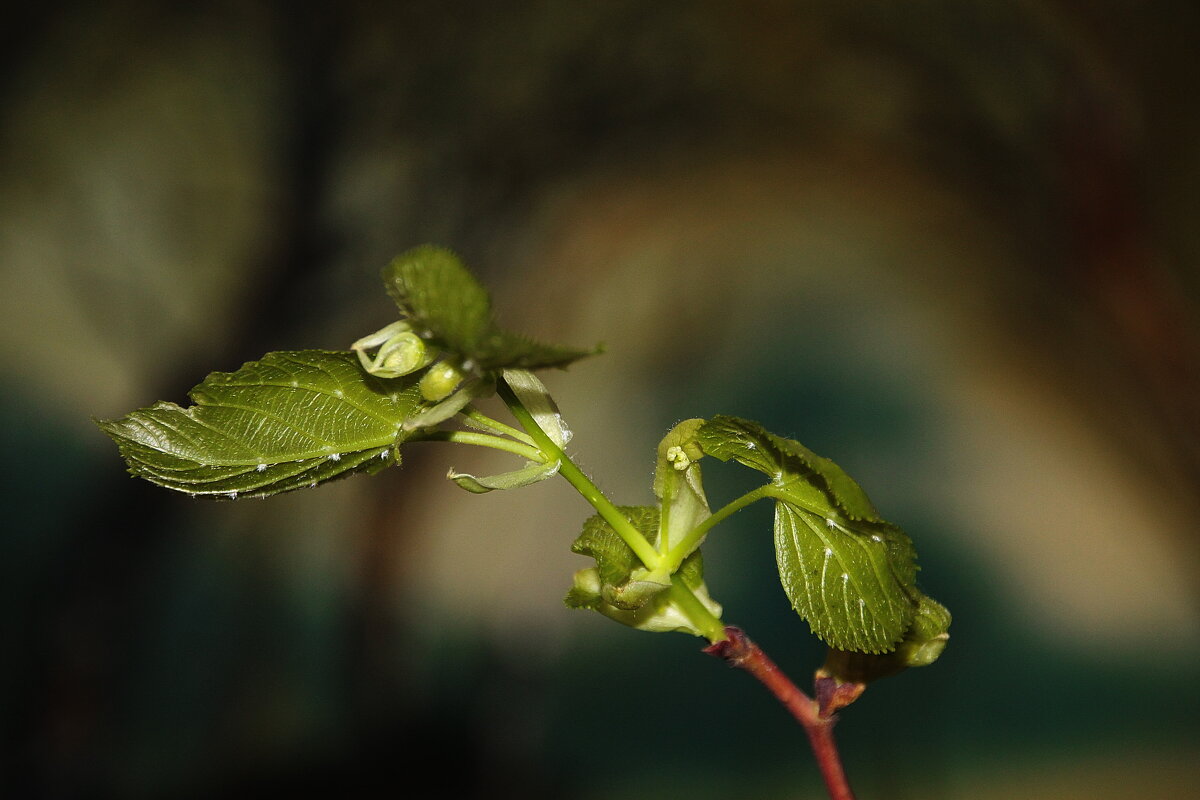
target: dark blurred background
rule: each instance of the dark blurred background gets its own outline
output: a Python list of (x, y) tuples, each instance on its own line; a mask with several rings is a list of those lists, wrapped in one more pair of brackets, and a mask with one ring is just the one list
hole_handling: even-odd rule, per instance
[[(493, 289), (503, 322), (528, 333), (580, 345), (606, 341), (607, 354), (545, 377), (574, 430), (577, 459), (619, 503), (648, 502), (655, 442), (678, 419), (724, 412), (756, 419), (842, 463), (919, 545), (924, 588), (955, 612), (951, 643), (940, 663), (875, 684), (837, 728), (860, 798), (1185, 798), (1200, 786), (1200, 534), (1200, 226), (1200, 12), (1192, 2), (614, 2), (208, 3), (203, 9), (138, 2), (20, 4), (0, 31), (0, 317), (3, 532), (0, 536), (0, 797), (92, 800), (265, 795), (509, 798), (794, 798), (823, 796), (803, 734), (755, 682), (702, 655), (691, 636), (643, 634), (561, 606), (572, 571), (587, 564), (566, 549), (590, 509), (561, 482), (475, 498), (442, 480), (446, 469), (506, 469), (505, 457), (413, 446), (402, 469), (264, 501), (198, 502), (126, 477), (114, 447), (89, 421), (185, 394), (210, 370), (229, 370), (272, 349), (339, 348), (395, 318), (377, 273), (393, 254), (430, 240), (457, 249)], [(802, 684), (823, 651), (788, 607), (773, 570), (769, 509), (756, 507), (709, 538), (708, 584), (727, 612)], [(714, 465), (706, 473), (714, 505), (735, 496), (741, 478)]]

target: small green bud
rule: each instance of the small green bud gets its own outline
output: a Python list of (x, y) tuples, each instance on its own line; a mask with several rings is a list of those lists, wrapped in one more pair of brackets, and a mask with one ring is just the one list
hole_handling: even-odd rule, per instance
[(425, 399), (431, 402), (436, 402), (444, 399), (454, 392), (464, 377), (463, 373), (456, 367), (445, 361), (432, 365), (421, 379), (419, 385), (420, 392)]
[(950, 612), (938, 602), (922, 594), (912, 625), (904, 639), (897, 647), (896, 653), (902, 663), (908, 667), (927, 666), (935, 662), (945, 648), (949, 638), (948, 631), (951, 621)]
[(922, 594), (918, 600), (914, 618), (904, 638), (891, 653), (869, 654), (830, 649), (821, 674), (842, 683), (867, 683), (915, 667), (928, 666), (938, 659), (948, 643), (951, 618), (949, 611), (938, 602)]

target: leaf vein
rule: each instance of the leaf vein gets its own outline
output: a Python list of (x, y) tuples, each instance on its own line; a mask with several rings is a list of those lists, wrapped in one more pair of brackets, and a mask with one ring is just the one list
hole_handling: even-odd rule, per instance
[[(327, 447), (333, 447), (334, 443), (319, 436), (315, 433), (304, 429), (282, 417), (265, 409), (252, 406), (245, 406), (225, 401), (205, 402), (202, 407), (211, 408), (225, 408), (247, 412), (269, 418), (293, 430), (302, 435), (322, 443)], [(241, 442), (244, 446), (246, 442)]]

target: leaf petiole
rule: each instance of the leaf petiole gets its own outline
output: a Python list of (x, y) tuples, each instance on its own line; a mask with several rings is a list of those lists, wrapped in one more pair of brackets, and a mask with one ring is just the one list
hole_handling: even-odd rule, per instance
[(548, 463), (549, 460), (542, 450), (524, 443), (499, 436), (471, 431), (456, 431), (436, 430), (422, 433), (410, 438), (409, 441), (442, 441), (486, 447), (511, 453), (537, 463)]
[(467, 424), (472, 427), (504, 436), (510, 437), (531, 446), (535, 446), (534, 440), (526, 433), (487, 416), (472, 406), (468, 406), (460, 412), (465, 419)]
[(712, 528), (738, 511), (762, 499), (775, 496), (774, 485), (766, 484), (748, 492), (719, 509), (690, 531), (663, 556), (660, 568), (670, 573), (674, 573), (683, 561)]
[(659, 571), (673, 573), (701, 540), (718, 524), (742, 509), (762, 499), (784, 500), (801, 509), (820, 516), (825, 516), (828, 510), (823, 509), (787, 494), (786, 486), (797, 479), (793, 479), (782, 484), (768, 483), (748, 492), (723, 506), (685, 535), (677, 544), (664, 554)]

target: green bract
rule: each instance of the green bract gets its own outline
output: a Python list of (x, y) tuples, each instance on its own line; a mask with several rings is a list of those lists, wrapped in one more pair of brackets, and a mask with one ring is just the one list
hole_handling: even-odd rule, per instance
[(894, 650), (913, 623), (920, 595), (915, 586), (915, 552), (905, 532), (880, 518), (863, 490), (840, 467), (794, 441), (770, 434), (755, 422), (719, 415), (700, 428), (696, 436), (705, 454), (724, 460), (733, 459), (771, 477), (767, 495), (776, 501), (775, 550), (781, 583), (795, 610), (808, 621), (815, 634), (836, 649), (865, 653), (884, 653)]
[[(572, 545), (572, 551), (595, 558), (597, 566), (578, 571), (564, 602), (570, 607), (595, 610), (621, 623), (638, 629), (658, 632), (675, 631), (704, 635), (672, 599), (670, 581), (664, 582), (653, 579), (630, 547), (600, 515), (594, 515), (585, 522), (582, 532)], [(695, 551), (683, 562), (677, 574), (684, 584), (712, 615), (719, 618), (722, 608), (710, 598), (703, 580), (703, 562), (699, 551)], [(657, 544), (660, 528), (659, 509), (647, 506), (619, 507), (619, 512), (653, 544)]]
[(680, 557), (674, 570), (665, 554), (711, 515), (703, 488), (698, 461), (703, 455), (693, 437), (705, 420), (689, 419), (678, 424), (659, 442), (653, 491), (659, 499), (659, 507), (639, 506), (621, 508), (621, 513), (648, 544), (651, 553), (661, 556), (655, 564), (645, 564), (609, 522), (597, 515), (588, 520), (571, 550), (595, 558), (598, 566), (577, 572), (566, 602), (569, 607), (594, 609), (630, 627), (656, 631), (683, 631), (703, 636), (702, 632), (689, 623), (670, 595), (672, 575), (678, 576), (715, 618), (720, 616), (721, 607), (710, 598), (704, 582), (698, 537)]
[(305, 351), (272, 353), (231, 373), (212, 373), (189, 393), (195, 405), (185, 408), (165, 402), (98, 424), (116, 442), (132, 473), (165, 487), (195, 495), (264, 496), (315, 485), (354, 472), (374, 472), (399, 460), (399, 446), (410, 434), (404, 423), (423, 408), (415, 378), (380, 379), (364, 373), (355, 355), (347, 352)]
[[(699, 459), (704, 455), (695, 440), (696, 433), (705, 421), (701, 419), (690, 419), (677, 424), (660, 442), (657, 451), (654, 491), (660, 502), (661, 518), (657, 546), (664, 552), (681, 541), (686, 535), (711, 515), (703, 487)], [(692, 547), (693, 552), (700, 542), (696, 540)]]

